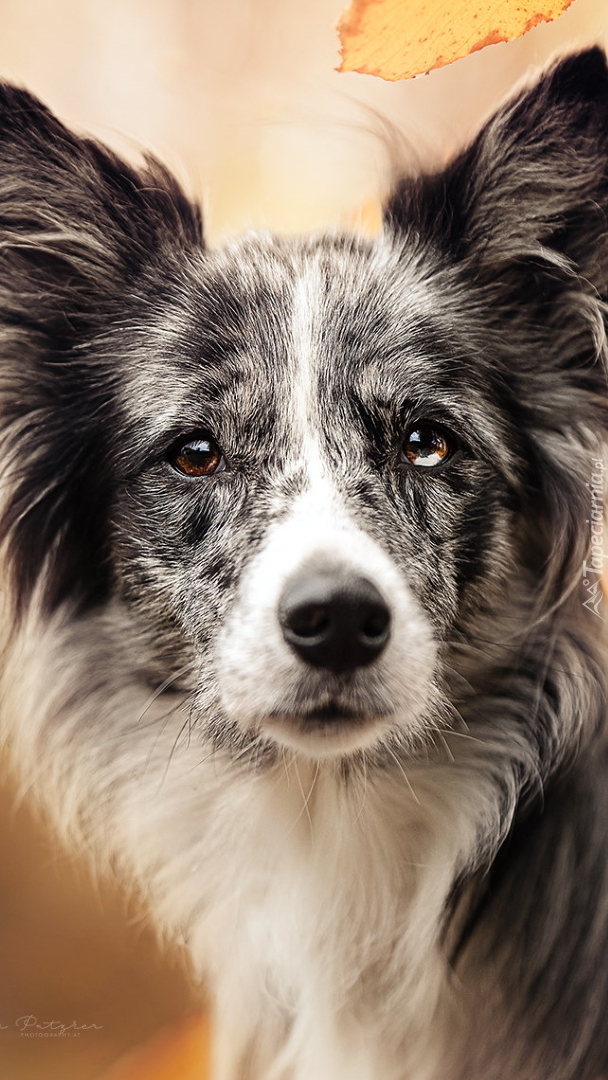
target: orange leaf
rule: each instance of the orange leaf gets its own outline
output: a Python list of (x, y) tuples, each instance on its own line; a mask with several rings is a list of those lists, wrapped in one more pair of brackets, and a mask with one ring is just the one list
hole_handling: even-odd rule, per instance
[(554, 20), (565, 11), (574, 0), (496, 0), (485, 5), (476, 0), (440, 0), (433, 3), (428, 0), (351, 0), (351, 5), (342, 12), (337, 24), (342, 46), (342, 62), (339, 70), (372, 74), (391, 81), (409, 78), (450, 63), (488, 45), (511, 40), (525, 33), (540, 22)]

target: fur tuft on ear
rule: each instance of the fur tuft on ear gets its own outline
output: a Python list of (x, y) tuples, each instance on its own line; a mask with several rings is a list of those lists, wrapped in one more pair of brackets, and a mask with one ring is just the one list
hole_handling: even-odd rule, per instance
[[(170, 172), (150, 156), (140, 172), (94, 141), (74, 135), (28, 92), (0, 83), (0, 240), (5, 264), (7, 257), (27, 288), (27, 272), (41, 266), (44, 274), (53, 260), (55, 274), (54, 289), (62, 285), (62, 270), (69, 279), (66, 287), (73, 302), (88, 280), (98, 302), (105, 288), (115, 297), (117, 279), (126, 283), (164, 247), (188, 249), (202, 244), (201, 222), (199, 209), (188, 201)], [(0, 284), (4, 284), (5, 274), (1, 273)]]
[(105, 588), (104, 556), (100, 516), (110, 497), (104, 462), (104, 421), (113, 380), (111, 371), (103, 378), (90, 377), (91, 341), (128, 319), (130, 299), (144, 277), (148, 296), (166, 289), (173, 273), (178, 278), (183, 260), (203, 247), (200, 213), (167, 170), (151, 157), (139, 171), (91, 139), (76, 137), (28, 92), (0, 83), (0, 332), (2, 339), (1, 393), (4, 455), (11, 495), (2, 499), (0, 531), (14, 575), (17, 608), (24, 604), (44, 569), (45, 599), (52, 605), (69, 595), (86, 602)]

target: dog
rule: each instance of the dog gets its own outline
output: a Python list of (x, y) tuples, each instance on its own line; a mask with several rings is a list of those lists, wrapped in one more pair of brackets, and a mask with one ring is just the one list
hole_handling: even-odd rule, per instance
[(157, 160), (133, 168), (93, 140), (72, 134), (28, 92), (3, 84), (0, 94), (0, 255), (3, 620), (1, 722), (10, 760), (65, 842), (142, 891), (159, 931), (184, 944), (214, 1003), (213, 1080), (599, 1080), (608, 1077), (608, 850), (607, 665), (602, 593), (608, 277), (608, 69), (596, 47), (563, 59), (497, 111), (471, 143), (441, 171), (398, 178), (386, 203), (383, 231), (370, 239), (339, 232), (289, 240), (254, 234), (214, 251), (204, 245), (199, 211)]

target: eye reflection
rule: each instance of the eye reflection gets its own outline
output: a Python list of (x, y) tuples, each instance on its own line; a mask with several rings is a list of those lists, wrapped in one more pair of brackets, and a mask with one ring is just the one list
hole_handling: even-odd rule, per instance
[(413, 425), (408, 431), (402, 445), (402, 459), (417, 467), (432, 468), (446, 461), (454, 451), (455, 442), (444, 429), (431, 423), (422, 422)]
[(179, 472), (190, 477), (199, 477), (210, 476), (223, 470), (226, 466), (224, 455), (219, 445), (209, 432), (196, 432), (179, 440), (169, 451), (168, 458), (171, 465)]

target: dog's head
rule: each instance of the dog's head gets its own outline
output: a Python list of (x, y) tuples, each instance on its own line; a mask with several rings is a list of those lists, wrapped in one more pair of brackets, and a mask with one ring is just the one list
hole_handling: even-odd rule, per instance
[[(136, 172), (93, 142), (72, 135), (27, 93), (4, 86), (0, 96), (0, 297), (4, 458), (8, 479), (1, 521), (18, 613), (35, 597), (47, 612), (64, 604), (78, 613), (119, 605), (144, 648), (151, 679), (189, 686), (199, 727), (221, 745), (294, 746), (314, 756), (349, 752), (393, 737), (413, 747), (433, 731), (444, 700), (450, 649), (484, 617), (510, 614), (513, 637), (567, 596), (590, 543), (589, 502), (597, 439), (605, 427), (604, 302), (607, 292), (608, 76), (603, 55), (596, 49), (564, 61), (493, 116), (473, 144), (442, 172), (400, 182), (388, 203), (383, 234), (372, 241), (334, 235), (289, 243), (256, 236), (211, 252), (203, 244), (198, 213), (158, 163)], [(518, 603), (522, 584), (532, 604)]]

